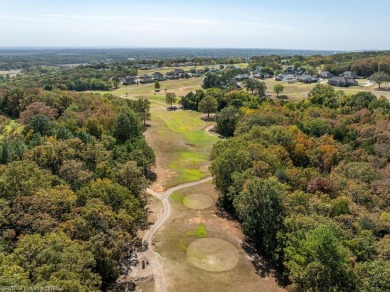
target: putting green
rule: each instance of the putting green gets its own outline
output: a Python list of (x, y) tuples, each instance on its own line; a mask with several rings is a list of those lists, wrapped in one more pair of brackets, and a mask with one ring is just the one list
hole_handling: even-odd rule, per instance
[(187, 251), (187, 258), (191, 264), (201, 269), (212, 272), (218, 272), (227, 271), (233, 269), (237, 265), (239, 261), (239, 257), (238, 252), (234, 245), (224, 240), (216, 238), (202, 238), (194, 241), (188, 246)]
[(214, 203), (213, 199), (208, 195), (204, 194), (190, 194), (183, 198), (183, 203), (187, 208), (200, 210), (201, 209), (205, 209), (211, 207)]

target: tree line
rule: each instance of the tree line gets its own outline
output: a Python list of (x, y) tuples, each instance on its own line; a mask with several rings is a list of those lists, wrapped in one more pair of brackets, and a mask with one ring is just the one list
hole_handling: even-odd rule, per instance
[(153, 176), (150, 168), (155, 162), (154, 153), (143, 138), (143, 122), (149, 117), (148, 104), (145, 100), (128, 101), (111, 95), (83, 94), (60, 90), (46, 91), (38, 88), (1, 90), (0, 99), (0, 109), (2, 113), (17, 120), (23, 128), (23, 132), (4, 136), (0, 141), (0, 286), (31, 286), (38, 287), (56, 286), (68, 291), (98, 291), (112, 289), (120, 291), (133, 288), (134, 284), (125, 279), (117, 285), (117, 279), (128, 272), (135, 262), (135, 254), (145, 248), (136, 233), (147, 226), (147, 211), (145, 207), (145, 190)]
[[(388, 199), (390, 184), (389, 178), (390, 172), (390, 102), (384, 97), (378, 98), (370, 93), (362, 92), (347, 96), (327, 85), (317, 85), (310, 93), (308, 99), (300, 102), (275, 102), (267, 99), (256, 108), (227, 106), (217, 115), (218, 131), (231, 138), (217, 143), (212, 150), (212, 163), (211, 170), (219, 196), (220, 206), (239, 220), (247, 240), (261, 254), (273, 262), (284, 277), (291, 291), (386, 291), (390, 289), (390, 205)], [(218, 116), (228, 121), (224, 123), (218, 122)]]

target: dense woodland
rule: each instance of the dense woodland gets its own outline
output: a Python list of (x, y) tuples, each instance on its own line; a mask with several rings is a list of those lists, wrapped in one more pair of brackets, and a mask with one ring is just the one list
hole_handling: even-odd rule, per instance
[[(152, 174), (149, 169), (155, 162), (154, 152), (144, 141), (142, 120), (148, 118), (149, 104), (148, 100), (126, 101), (111, 95), (78, 94), (67, 91), (17, 88), (2, 91), (0, 95), (0, 109), (4, 115), (1, 122), (8, 122), (8, 117), (17, 118), (22, 129), (20, 134), (7, 135), (0, 140), (0, 286), (28, 286), (41, 287), (54, 286), (61, 287), (67, 291), (98, 291), (107, 289), (134, 264), (135, 253), (145, 247), (135, 233), (147, 224), (147, 213), (145, 208), (144, 191)], [(133, 285), (123, 281), (122, 285), (129, 286)], [(122, 292), (123, 287), (116, 287)]]
[[(274, 262), (289, 283), (290, 291), (388, 291), (390, 287), (390, 135), (390, 104), (387, 99), (363, 92), (347, 96), (327, 85), (318, 85), (310, 92), (308, 100), (294, 103), (262, 101), (257, 109), (245, 106), (229, 103), (217, 116), (217, 126), (220, 133), (232, 137), (217, 143), (212, 150), (212, 173), (219, 193), (221, 207), (239, 220), (248, 241), (264, 256)], [(226, 102), (231, 92), (222, 95)]]

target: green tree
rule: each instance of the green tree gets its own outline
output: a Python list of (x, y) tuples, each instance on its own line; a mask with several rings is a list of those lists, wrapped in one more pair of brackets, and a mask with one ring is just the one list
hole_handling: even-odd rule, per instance
[(127, 111), (122, 113), (118, 114), (115, 120), (114, 125), (113, 135), (119, 142), (123, 143), (127, 140), (133, 140), (140, 136), (142, 132), (141, 129), (139, 120), (135, 113), (131, 111)]
[(265, 96), (266, 95), (265, 92), (267, 88), (266, 84), (262, 81), (254, 80), (254, 85), (255, 91), (256, 91), (258, 96), (261, 97)]
[(390, 75), (384, 72), (377, 72), (373, 74), (369, 77), (369, 81), (370, 80), (378, 84), (380, 90), (381, 87), (381, 84), (384, 83), (390, 82)]
[(239, 196), (234, 199), (233, 204), (237, 213), (238, 217), (242, 223), (243, 230), (246, 235), (253, 240), (259, 249), (267, 256), (277, 258), (274, 253), (278, 246), (277, 237), (278, 232), (282, 229), (285, 212), (283, 205), (283, 195), (287, 188), (275, 178), (260, 180), (255, 180), (247, 184), (245, 190)]
[(349, 266), (349, 252), (342, 244), (335, 234), (331, 227), (322, 224), (314, 229), (310, 230), (300, 239), (295, 239), (289, 238), (293, 241), (287, 243), (286, 251), (286, 266), (289, 270), (290, 274), (290, 279), (299, 287), (305, 291), (349, 291), (354, 289), (355, 283), (353, 272)]
[(168, 92), (165, 97), (166, 104), (170, 105), (170, 108), (173, 108), (173, 104), (176, 103), (177, 99), (176, 94), (171, 92)]
[(369, 292), (374, 291), (372, 292), (390, 291), (390, 261), (382, 259), (376, 259), (372, 261), (369, 261), (357, 264), (355, 269), (359, 278), (360, 283), (361, 287), (360, 291)]
[(35, 162), (27, 161), (15, 161), (10, 163), (5, 166), (0, 166), (0, 197), (7, 198), (12, 198), (19, 195), (25, 196), (28, 195), (32, 195), (36, 190), (41, 189), (49, 189), (53, 185), (56, 180), (56, 177), (52, 175), (49, 171), (41, 169)]
[(161, 87), (159, 81), (156, 81), (154, 85), (155, 91), (159, 91)]
[(276, 94), (278, 99), (280, 93), (282, 93), (284, 89), (284, 86), (282, 84), (278, 83), (276, 83), (273, 88), (273, 90)]
[(85, 204), (86, 201), (93, 198), (97, 198), (101, 200), (106, 204), (112, 207), (112, 208), (116, 213), (121, 209), (126, 210), (128, 214), (132, 216), (132, 222), (139, 222), (139, 220), (145, 218), (145, 212), (142, 208), (142, 205), (139, 199), (134, 196), (129, 189), (114, 182), (108, 179), (97, 179), (96, 181), (92, 181), (89, 185), (83, 188), (77, 192), (79, 201), (80, 203)]
[(314, 105), (330, 107), (331, 108), (336, 108), (338, 104), (337, 94), (336, 93), (333, 87), (329, 85), (317, 84), (309, 93), (308, 95), (310, 103)]
[(207, 113), (207, 117), (210, 118), (210, 113), (212, 113), (216, 112), (218, 107), (218, 103), (216, 99), (214, 97), (207, 95), (206, 96), (206, 97), (201, 100), (199, 104), (199, 111), (204, 112), (202, 113)]
[(6, 287), (7, 286), (11, 287), (12, 286), (30, 286), (31, 282), (29, 278), (29, 273), (20, 266), (13, 262), (13, 260), (10, 256), (6, 256), (0, 252), (0, 286)]
[(101, 285), (101, 277), (93, 272), (95, 264), (92, 253), (88, 251), (79, 243), (73, 242), (65, 233), (59, 233), (52, 233), (42, 236), (37, 234), (31, 235), (27, 235), (18, 241), (17, 246), (12, 256), (16, 264), (20, 265), (23, 269), (29, 273), (33, 284), (39, 287), (46, 286), (58, 286), (68, 291), (95, 291), (99, 289)]
[(31, 118), (31, 121), (29, 125), (34, 131), (35, 133), (39, 133), (42, 135), (51, 135), (53, 131), (53, 124), (49, 117), (48, 117), (45, 115), (41, 114), (37, 114)]
[(233, 106), (229, 106), (229, 107), (223, 109), (217, 114), (216, 119), (217, 127), (218, 131), (221, 135), (225, 137), (229, 137), (233, 136), (236, 126), (241, 115), (239, 110), (237, 108)]
[(149, 99), (143, 98), (139, 98), (136, 103), (136, 107), (135, 111), (139, 114), (143, 122), (144, 126), (146, 125), (146, 121), (148, 118), (149, 120), (151, 115), (150, 112), (150, 107), (151, 103)]

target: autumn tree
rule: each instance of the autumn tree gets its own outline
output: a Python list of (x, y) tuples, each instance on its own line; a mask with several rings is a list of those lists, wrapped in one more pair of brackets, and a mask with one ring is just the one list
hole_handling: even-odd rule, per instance
[(384, 72), (377, 72), (373, 74), (369, 77), (369, 81), (370, 80), (378, 84), (379, 90), (381, 87), (382, 83), (385, 83), (390, 82), (390, 75)]
[(216, 99), (214, 97), (207, 95), (206, 96), (206, 97), (201, 100), (199, 104), (199, 111), (204, 112), (202, 113), (207, 113), (207, 116), (210, 120), (210, 113), (216, 112), (218, 107), (218, 103)]

